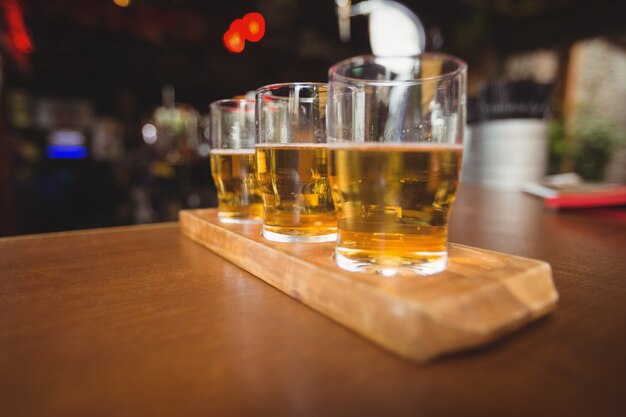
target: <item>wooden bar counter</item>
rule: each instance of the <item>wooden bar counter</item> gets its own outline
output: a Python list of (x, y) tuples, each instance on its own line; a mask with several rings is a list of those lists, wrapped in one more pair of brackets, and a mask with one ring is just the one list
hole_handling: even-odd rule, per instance
[(379, 348), (182, 236), (176, 223), (0, 239), (0, 416), (424, 416), (626, 416), (626, 223), (621, 220), (545, 209), (540, 200), (518, 193), (499, 193), (464, 187), (456, 204), (451, 229), (452, 242), (544, 260), (552, 264), (554, 281), (561, 297), (554, 314), (488, 347), (442, 358), (426, 365), (414, 365)]

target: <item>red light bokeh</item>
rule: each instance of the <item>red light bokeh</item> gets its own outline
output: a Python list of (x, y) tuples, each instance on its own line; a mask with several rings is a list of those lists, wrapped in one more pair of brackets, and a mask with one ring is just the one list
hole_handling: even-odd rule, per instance
[(245, 40), (242, 34), (238, 31), (231, 28), (224, 34), (223, 39), (224, 44), (227, 50), (234, 53), (239, 53), (243, 51), (245, 47)]
[(256, 12), (246, 14), (243, 18), (243, 22), (245, 26), (246, 32), (246, 39), (252, 42), (257, 42), (261, 40), (265, 33), (265, 19), (261, 14)]
[(265, 33), (265, 18), (259, 13), (254, 12), (246, 14), (242, 19), (237, 19), (232, 22), (228, 31), (226, 31), (223, 37), (224, 44), (227, 50), (234, 53), (241, 53), (245, 48), (245, 41), (257, 42), (261, 40)]
[(33, 46), (30, 38), (26, 30), (22, 10), (19, 3), (15, 0), (5, 0), (3, 3), (8, 28), (7, 32), (7, 36), (10, 42), (17, 51), (23, 54), (28, 54), (32, 52)]

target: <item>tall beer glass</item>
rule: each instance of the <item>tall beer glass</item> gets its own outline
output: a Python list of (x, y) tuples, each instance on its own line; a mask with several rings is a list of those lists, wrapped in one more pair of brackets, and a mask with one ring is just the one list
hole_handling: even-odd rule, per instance
[(332, 100), (330, 104), (328, 129), (329, 139), (329, 177), (334, 197), (338, 207), (338, 239), (335, 254), (336, 263), (343, 269), (381, 274), (385, 276), (431, 274), (444, 270), (447, 262), (448, 218), (459, 185), (465, 117), (466, 89), (466, 63), (450, 56), (435, 54), (423, 54), (415, 57), (384, 57), (362, 56), (343, 61), (330, 68), (329, 75), (331, 87), (349, 85), (357, 89), (353, 100)]
[(225, 223), (261, 223), (263, 209), (261, 196), (256, 178), (254, 139), (254, 100), (220, 100), (210, 104), (211, 120), (211, 132), (210, 136), (211, 146), (210, 159), (212, 176), (216, 186), (218, 195), (218, 219)]
[(336, 215), (328, 180), (328, 159), (326, 127), (326, 108), (328, 96), (328, 85), (320, 83), (289, 83), (265, 86), (256, 91), (256, 144), (257, 178), (261, 188), (264, 203), (263, 236), (268, 240), (282, 242), (317, 242), (334, 241), (336, 237)]

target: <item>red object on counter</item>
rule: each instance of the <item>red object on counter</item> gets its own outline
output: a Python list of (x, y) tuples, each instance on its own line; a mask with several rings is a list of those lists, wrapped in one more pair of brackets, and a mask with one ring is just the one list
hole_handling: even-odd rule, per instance
[(549, 207), (560, 208), (576, 208), (613, 206), (626, 205), (626, 186), (618, 186), (613, 188), (609, 188), (604, 190), (585, 192), (572, 192), (562, 193), (556, 196), (545, 198), (545, 205)]

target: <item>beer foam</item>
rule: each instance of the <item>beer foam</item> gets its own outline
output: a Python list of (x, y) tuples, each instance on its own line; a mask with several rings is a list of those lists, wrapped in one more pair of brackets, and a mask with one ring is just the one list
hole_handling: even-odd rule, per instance
[(338, 149), (343, 150), (370, 151), (396, 151), (400, 152), (413, 151), (463, 151), (463, 144), (434, 143), (430, 142), (354, 142), (332, 143), (327, 144), (329, 149), (334, 150)]
[(211, 149), (210, 153), (212, 154), (221, 155), (250, 155), (255, 153), (255, 149)]
[(257, 143), (256, 146), (257, 148), (261, 147), (262, 148), (328, 148), (330, 144), (326, 143), (260, 143), (262, 144)]

